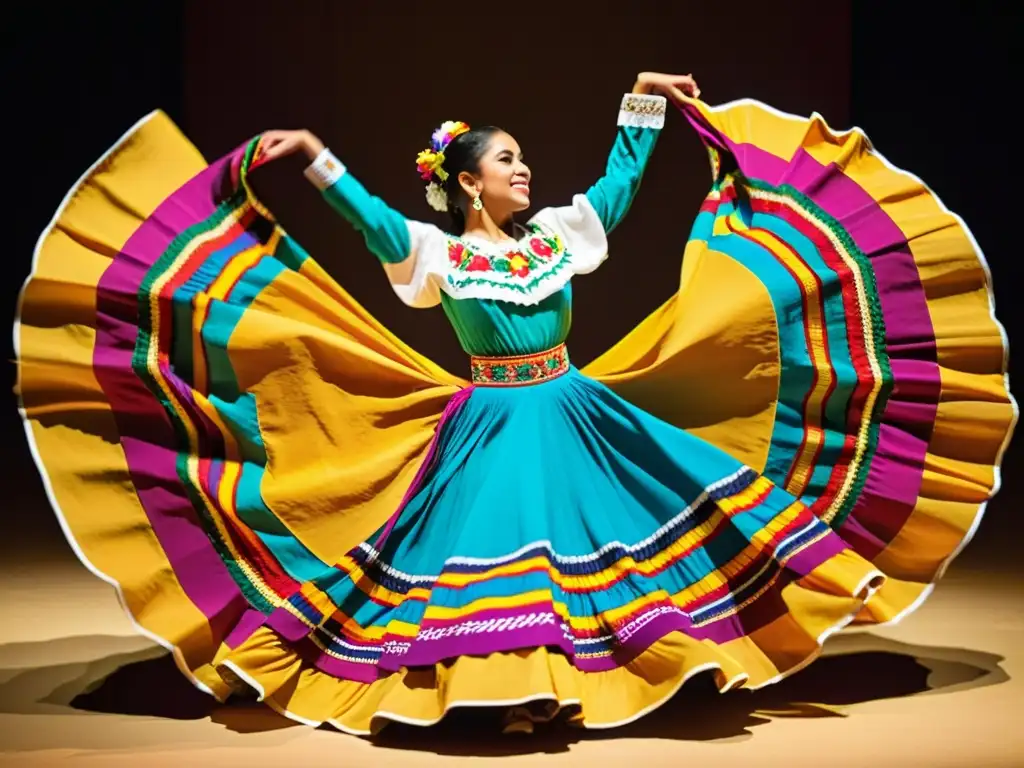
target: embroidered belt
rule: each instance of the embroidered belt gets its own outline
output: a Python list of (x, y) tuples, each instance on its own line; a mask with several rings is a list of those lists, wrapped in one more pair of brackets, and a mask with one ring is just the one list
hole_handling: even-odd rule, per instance
[(564, 343), (554, 348), (534, 354), (509, 357), (487, 357), (471, 356), (472, 383), (479, 386), (513, 386), (537, 383), (555, 378), (569, 371), (569, 356)]

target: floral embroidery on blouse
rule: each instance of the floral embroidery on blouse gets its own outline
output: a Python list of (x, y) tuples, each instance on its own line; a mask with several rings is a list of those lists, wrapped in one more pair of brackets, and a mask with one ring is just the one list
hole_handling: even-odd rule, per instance
[(451, 285), (461, 287), (471, 284), (499, 285), (517, 290), (528, 290), (542, 279), (560, 271), (569, 258), (563, 239), (556, 233), (534, 222), (528, 226), (530, 234), (506, 247), (497, 244), (486, 252), (475, 245), (460, 238), (449, 236), (447, 243), (448, 262), (451, 269), (448, 280)]

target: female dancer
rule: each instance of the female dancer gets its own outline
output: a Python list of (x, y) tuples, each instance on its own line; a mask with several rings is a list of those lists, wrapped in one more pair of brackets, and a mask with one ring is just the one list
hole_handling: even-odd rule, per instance
[[(114, 584), (141, 629), (167, 646), (192, 682), (220, 698), (247, 687), (289, 717), (364, 735), (391, 721), (430, 725), (455, 706), (500, 706), (510, 732), (559, 715), (586, 727), (613, 727), (649, 713), (697, 671), (712, 671), (721, 690), (770, 684), (814, 659), (827, 635), (847, 625), (893, 622), (919, 604), (970, 535), (997, 483), (997, 466), (1017, 413), (1005, 383), (1005, 341), (991, 311), (987, 271), (967, 229), (919, 181), (885, 164), (859, 132), (833, 133), (821, 119), (788, 117), (755, 102), (707, 107), (690, 77), (646, 73), (621, 101), (618, 132), (603, 178), (566, 206), (540, 210), (522, 226), (513, 217), (528, 207), (532, 175), (514, 138), (499, 129), (444, 123), (416, 162), (431, 206), (452, 216), (450, 230), (407, 219), (370, 194), (309, 132), (272, 131), (208, 167), (162, 114), (145, 119), (85, 176), (41, 240), (19, 318), (19, 362), (27, 431), (68, 536), (85, 563)], [(710, 149), (713, 185), (690, 234), (679, 292), (616, 346), (581, 372), (569, 362), (572, 277), (595, 270), (607, 256), (607, 237), (629, 209), (672, 100)], [(261, 163), (295, 152), (309, 155), (308, 177), (362, 234), (400, 299), (413, 307), (442, 306), (470, 360), (470, 382), (452, 376), (401, 343), (336, 285), (278, 224), (252, 191), (248, 173)]]

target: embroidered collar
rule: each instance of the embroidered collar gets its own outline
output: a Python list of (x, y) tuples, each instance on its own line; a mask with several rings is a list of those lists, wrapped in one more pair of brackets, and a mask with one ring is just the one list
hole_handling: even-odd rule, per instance
[(568, 267), (572, 256), (566, 249), (563, 238), (549, 228), (533, 220), (527, 227), (528, 233), (518, 240), (490, 242), (474, 236), (465, 237), (447, 236), (448, 275), (446, 280), (448, 292), (457, 298), (462, 294), (480, 294), (480, 289), (495, 288), (504, 293), (508, 291), (529, 295), (539, 284), (548, 282)]

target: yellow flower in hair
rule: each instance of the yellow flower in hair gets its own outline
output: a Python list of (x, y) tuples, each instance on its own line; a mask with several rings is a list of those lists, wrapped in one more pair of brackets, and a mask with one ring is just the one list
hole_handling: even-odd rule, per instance
[(417, 158), (417, 170), (423, 180), (430, 181), (432, 176), (436, 176), (442, 183), (447, 180), (448, 174), (442, 167), (445, 159), (444, 150), (453, 139), (470, 130), (469, 124), (459, 121), (446, 121), (432, 134), (430, 147), (420, 152)]
[(420, 152), (417, 157), (417, 169), (424, 180), (429, 180), (435, 173), (441, 181), (446, 181), (447, 174), (442, 167), (445, 157), (443, 152), (436, 152), (430, 149), (427, 149)]

